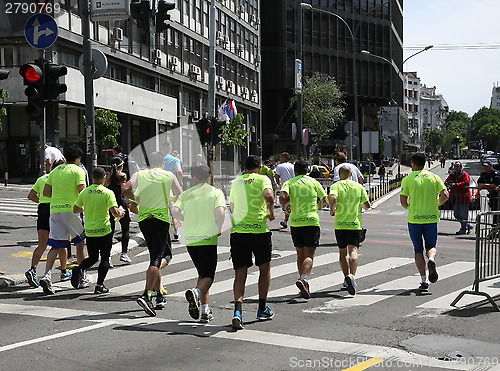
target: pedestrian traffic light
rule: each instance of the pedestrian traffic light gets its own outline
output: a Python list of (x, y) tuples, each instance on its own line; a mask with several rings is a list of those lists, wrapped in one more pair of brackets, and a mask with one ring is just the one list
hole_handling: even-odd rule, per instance
[(170, 26), (166, 22), (170, 20), (170, 16), (168, 13), (169, 11), (174, 9), (175, 7), (175, 3), (164, 1), (166, 0), (161, 0), (159, 1), (155, 20), (156, 32), (160, 32), (167, 29)]
[(209, 120), (204, 118), (196, 122), (196, 126), (199, 136), (200, 141), (202, 145), (211, 143), (212, 128), (212, 124)]
[(46, 62), (44, 65), (44, 74), (45, 78), (44, 91), (44, 96), (46, 100), (56, 100), (59, 94), (63, 93), (67, 91), (67, 85), (63, 83), (59, 83), (59, 78), (66, 75), (68, 71), (66, 66)]
[(137, 20), (137, 26), (146, 32), (150, 32), (150, 14), (151, 16), (150, 2), (146, 0), (139, 1), (130, 3), (130, 11), (131, 17)]
[(8, 78), (10, 71), (8, 70), (0, 69), (0, 80), (4, 80)]
[(226, 122), (224, 121), (219, 120), (215, 119), (212, 119), (212, 144), (214, 145), (218, 144), (221, 140), (220, 134), (221, 135), (222, 133), (222, 126), (226, 124)]
[(31, 64), (25, 64), (20, 67), (19, 74), (24, 78), (24, 83), (27, 87), (24, 92), (28, 100), (28, 104), (26, 108), (26, 111), (32, 119), (39, 119), (43, 117), (44, 103), (44, 89), (43, 66), (43, 61), (38, 60)]

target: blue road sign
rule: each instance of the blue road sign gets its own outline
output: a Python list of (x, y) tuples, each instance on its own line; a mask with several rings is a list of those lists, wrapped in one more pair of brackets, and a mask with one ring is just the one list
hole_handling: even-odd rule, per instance
[(53, 17), (47, 14), (41, 13), (33, 15), (29, 18), (26, 24), (25, 29), (25, 37), (28, 43), (32, 46), (39, 49), (44, 49), (50, 47), (56, 41), (58, 34), (58, 27), (56, 22)]

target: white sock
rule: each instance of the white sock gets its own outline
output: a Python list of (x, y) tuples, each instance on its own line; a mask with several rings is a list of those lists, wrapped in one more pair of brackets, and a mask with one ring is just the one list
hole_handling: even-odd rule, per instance
[(51, 278), (51, 271), (50, 269), (46, 269), (44, 276), (46, 276), (50, 278)]
[(304, 274), (303, 273), (300, 277), (300, 279), (305, 280), (303, 281), (308, 281), (308, 275)]
[(201, 307), (201, 313), (203, 313), (208, 314), (209, 312), (209, 305), (207, 304), (202, 304)]
[(421, 276), (421, 282), (427, 282), (427, 277), (428, 276), (425, 275)]
[(428, 258), (428, 261), (430, 261), (434, 262), (434, 258)]

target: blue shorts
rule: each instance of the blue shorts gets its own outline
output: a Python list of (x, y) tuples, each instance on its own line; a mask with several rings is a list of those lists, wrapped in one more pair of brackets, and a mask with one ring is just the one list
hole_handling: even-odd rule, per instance
[(432, 248), (436, 247), (437, 241), (438, 232), (437, 227), (437, 223), (420, 224), (408, 223), (408, 229), (410, 237), (414, 246), (414, 250), (415, 254), (422, 254), (424, 247), (424, 241), (426, 251)]

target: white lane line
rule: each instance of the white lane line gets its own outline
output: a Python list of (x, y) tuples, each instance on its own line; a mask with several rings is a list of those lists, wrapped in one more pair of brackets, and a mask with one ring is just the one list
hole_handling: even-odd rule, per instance
[[(419, 280), (418, 275), (413, 275), (398, 279), (373, 287), (357, 292), (354, 297), (349, 296), (342, 300), (336, 299), (326, 302), (323, 309), (330, 309), (355, 306), (366, 306), (374, 304), (410, 290), (415, 287)], [(440, 281), (470, 270), (474, 269), (474, 262), (456, 262), (436, 268), (438, 269)], [(362, 267), (358, 271), (363, 272)]]
[[(0, 213), (4, 213), (14, 215), (18, 215), (33, 216), (37, 216), (37, 212), (28, 211), (24, 212), (18, 211), (12, 211), (4, 210), (0, 209)], [(22, 210), (21, 208), (20, 210)]]
[[(469, 286), (440, 297), (428, 302), (421, 304), (416, 308), (437, 309), (448, 310), (456, 308), (449, 305), (462, 291), (471, 290), (471, 284)], [(488, 293), (492, 297), (500, 295), (500, 279), (492, 279), (492, 280), (481, 282), (479, 287), (480, 291)], [(483, 296), (465, 294), (457, 304), (457, 307), (461, 307), (465, 306), (482, 301), (487, 298)]]
[[(298, 349), (371, 358), (378, 357), (391, 360), (393, 364), (397, 361), (408, 364), (426, 366), (432, 368), (438, 368), (460, 370), (472, 370), (477, 366), (454, 361), (441, 361), (436, 358), (409, 352), (395, 348), (366, 344), (320, 339), (254, 330), (247, 328), (241, 331), (228, 331), (227, 326), (206, 325), (190, 322), (179, 322), (175, 320), (163, 319), (157, 317), (119, 318), (109, 320), (108, 314), (104, 313), (87, 312), (60, 308), (4, 304), (0, 304), (0, 313), (11, 314), (19, 314), (35, 316), (51, 313), (53, 319), (63, 319), (67, 317), (74, 319), (97, 321), (101, 322), (91, 326), (62, 333), (5, 346), (1, 348), (7, 350), (26, 345), (79, 332), (87, 331), (112, 325), (131, 326), (141, 326), (147, 331), (148, 326), (156, 326), (156, 332), (161, 325), (160, 330), (166, 333), (177, 333), (205, 337), (210, 337), (256, 343), (293, 349)], [(86, 312), (89, 318), (84, 318)], [(108, 318), (102, 321), (98, 318)]]
[[(358, 273), (357, 278), (359, 278), (375, 274), (412, 263), (414, 260), (410, 258), (393, 257), (380, 260), (363, 265), (358, 268)], [(344, 280), (344, 276), (341, 270), (333, 273), (309, 280), (311, 292), (317, 292), (333, 286), (342, 284)], [(268, 298), (281, 298), (291, 296), (298, 296), (298, 290), (295, 284), (286, 287), (271, 291), (268, 295)], [(257, 296), (250, 298), (255, 300), (259, 297)], [(332, 264), (334, 258), (332, 253)], [(337, 257), (335, 257), (335, 262), (337, 261)], [(313, 271), (315, 265), (313, 265)], [(336, 265), (335, 268), (332, 269), (337, 269)]]

